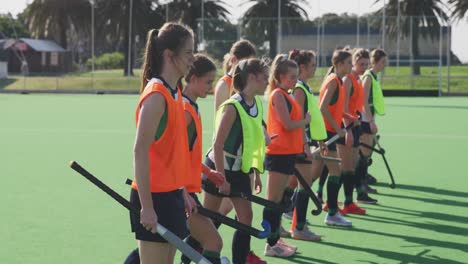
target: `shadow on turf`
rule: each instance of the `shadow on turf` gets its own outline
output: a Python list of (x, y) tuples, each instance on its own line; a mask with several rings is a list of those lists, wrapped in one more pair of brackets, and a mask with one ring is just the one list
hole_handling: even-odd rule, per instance
[[(460, 243), (449, 241), (443, 241), (429, 238), (412, 236), (402, 235), (391, 233), (387, 233), (374, 230), (365, 229), (354, 227), (353, 228), (339, 229), (345, 232), (354, 232), (363, 233), (382, 236), (383, 237), (389, 237), (401, 239), (406, 241), (412, 243), (418, 244), (422, 246), (428, 246), (444, 248), (448, 248), (462, 251), (463, 252), (468, 252), (468, 248), (465, 243)], [(327, 228), (336, 229), (336, 227), (324, 227)]]
[(294, 263), (303, 264), (317, 263), (324, 264), (338, 264), (337, 262), (333, 262), (325, 260), (312, 258), (310, 257), (303, 256), (302, 257), (301, 252), (298, 251), (293, 257), (283, 259), (286, 261)]
[[(447, 259), (441, 258), (437, 256), (430, 256), (426, 257), (422, 254), (413, 255), (380, 249), (358, 247), (353, 245), (333, 243), (331, 242), (323, 241), (319, 244), (335, 247), (339, 249), (345, 249), (373, 254), (382, 258), (398, 261), (400, 263), (413, 263), (436, 264), (444, 263), (445, 264), (460, 264), (465, 263)], [(367, 233), (390, 237), (400, 238), (412, 243), (430, 246), (436, 246), (444, 248), (455, 248), (467, 252), (466, 245), (452, 242), (441, 241), (423, 238), (414, 237), (398, 235), (356, 228), (346, 229), (346, 231)], [(360, 260), (360, 262), (369, 262), (364, 260)]]
[[(397, 184), (396, 188), (399, 189), (416, 191), (427, 192), (433, 194), (445, 195), (450, 196), (454, 196), (463, 198), (467, 198), (468, 196), (468, 192), (464, 192), (448, 190), (431, 187), (421, 186), (402, 184)], [(389, 184), (380, 182), (375, 184), (375, 186), (386, 187), (388, 187), (388, 185)]]
[(385, 193), (379, 193), (379, 196), (384, 196), (403, 199), (409, 200), (410, 199), (432, 204), (438, 204), (446, 206), (457, 206), (467, 208), (468, 206), (468, 202), (464, 202), (456, 200), (442, 199), (437, 199), (421, 197), (410, 196), (393, 194)]
[(417, 108), (437, 108), (456, 109), (464, 109), (468, 110), (468, 107), (466, 106), (447, 105), (413, 105), (395, 104), (387, 104), (390, 106), (402, 107)]
[[(436, 232), (445, 234), (458, 235), (465, 237), (468, 233), (468, 229), (460, 227), (450, 225), (446, 225), (435, 223), (429, 223), (413, 222), (401, 219), (402, 218), (390, 218), (386, 217), (369, 215), (365, 215), (364, 217), (355, 217), (367, 221), (378, 222), (376, 223), (396, 224), (401, 225), (406, 227), (410, 226), (415, 228), (424, 229)], [(464, 250), (468, 252), (468, 247), (465, 245), (466, 250)]]
[[(379, 206), (372, 207), (372, 210), (389, 212), (390, 213), (394, 213), (407, 215), (416, 217), (436, 219), (437, 220), (453, 222), (464, 224), (468, 223), (468, 217), (455, 215), (446, 214), (434, 212), (426, 212), (422, 211), (410, 210), (405, 209), (396, 207), (381, 205), (377, 205)], [(388, 209), (383, 209), (386, 208)]]

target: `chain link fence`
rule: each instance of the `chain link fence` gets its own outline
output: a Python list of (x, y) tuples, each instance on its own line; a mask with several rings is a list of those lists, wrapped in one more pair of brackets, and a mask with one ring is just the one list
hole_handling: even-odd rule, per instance
[[(259, 56), (271, 57), (278, 53), (285, 53), (293, 49), (310, 49), (316, 51), (318, 67), (315, 78), (310, 82), (317, 90), (327, 70), (331, 65), (331, 57), (334, 50), (347, 47), (352, 48), (365, 48), (371, 50), (377, 48), (383, 48), (389, 56), (389, 64), (382, 76), (383, 88), (389, 90), (436, 91), (439, 95), (461, 93), (468, 93), (468, 87), (462, 84), (468, 79), (468, 66), (461, 65), (458, 59), (450, 50), (451, 42), (451, 25), (443, 22), (439, 23), (438, 17), (384, 17), (360, 16), (336, 17), (332, 16), (309, 21), (298, 18), (282, 18), (278, 24), (278, 18), (243, 18), (235, 25), (228, 24), (225, 28), (222, 21), (205, 20), (203, 39), (207, 51), (220, 60), (234, 42), (240, 38), (248, 39), (256, 45)], [(212, 29), (210, 25), (216, 25)]]
[[(465, 84), (468, 79), (468, 66), (462, 66), (451, 50), (451, 24), (439, 22), (437, 17), (391, 17), (325, 16), (312, 20), (305, 20), (298, 18), (281, 18), (280, 23), (277, 18), (243, 18), (234, 24), (222, 20), (210, 19), (199, 20), (198, 40), (198, 49), (210, 54), (221, 64), (223, 57), (229, 50), (232, 44), (240, 38), (248, 39), (256, 45), (259, 56), (272, 57), (279, 52), (284, 53), (294, 49), (310, 49), (316, 51), (318, 68), (315, 77), (311, 82), (312, 87), (317, 90), (327, 70), (331, 65), (331, 56), (334, 50), (346, 47), (371, 49), (384, 48), (389, 55), (389, 64), (381, 77), (385, 90), (409, 90), (420, 91), (425, 90), (436, 91), (439, 95), (463, 93), (468, 93), (468, 88)], [(50, 52), (37, 51), (33, 54), (28, 54), (29, 50), (22, 51), (18, 48), (10, 51), (9, 61), (25, 57), (30, 65), (50, 64), (54, 57), (67, 58), (69, 65), (58, 65), (54, 71), (27, 71), (23, 69), (9, 73), (7, 78), (0, 79), (0, 90), (7, 91), (23, 90), (28, 91), (46, 90), (88, 92), (110, 91), (119, 92), (137, 92), (140, 84), (140, 69), (145, 39), (144, 35), (136, 35), (131, 51), (136, 59), (133, 63), (134, 69), (132, 76), (124, 76), (124, 54), (112, 50), (123, 50), (126, 38), (99, 43), (97, 38), (93, 71), (91, 55), (92, 40), (91, 36), (75, 36), (66, 51), (54, 55)]]

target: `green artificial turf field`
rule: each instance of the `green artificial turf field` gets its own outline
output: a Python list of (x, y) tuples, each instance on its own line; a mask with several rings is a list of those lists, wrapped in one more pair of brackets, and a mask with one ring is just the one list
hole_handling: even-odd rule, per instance
[[(125, 209), (68, 167), (68, 162), (74, 159), (127, 198), (130, 190), (123, 180), (132, 176), (132, 148), (134, 136), (134, 110), (138, 96), (56, 95), (2, 95), (0, 99), (0, 174), (2, 181), (0, 239), (0, 263), (121, 263), (136, 244), (129, 230), (128, 214)], [(368, 214), (364, 216), (352, 216), (353, 229), (329, 228), (323, 224), (324, 214), (317, 217), (309, 216), (313, 231), (323, 235), (323, 242), (303, 242), (287, 240), (299, 247), (297, 256), (289, 259), (265, 258), (270, 263), (435, 263), (468, 263), (468, 164), (465, 152), (468, 148), (468, 98), (387, 98), (387, 115), (378, 120), (382, 144), (386, 149), (388, 159), (397, 183), (397, 189), (388, 188), (389, 177), (381, 158), (375, 155), (370, 172), (378, 178), (379, 204), (366, 206)], [(212, 97), (200, 101), (204, 122), (204, 145), (205, 151), (211, 141), (212, 127)], [(221, 227), (224, 244), (223, 254), (231, 258), (232, 229)], [(252, 238), (252, 249), (262, 256), (265, 241)], [(254, 206), (255, 224), (258, 228), (262, 217), (261, 208)], [(341, 190), (340, 199), (345, 199)], [(285, 228), (290, 221), (284, 221)]]

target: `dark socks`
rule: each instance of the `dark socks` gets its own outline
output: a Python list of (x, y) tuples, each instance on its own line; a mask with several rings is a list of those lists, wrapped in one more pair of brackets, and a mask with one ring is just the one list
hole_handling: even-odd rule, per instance
[(251, 238), (250, 235), (244, 233), (238, 230), (237, 229), (234, 233), (233, 237), (232, 248), (232, 258), (233, 264), (244, 264), (246, 261), (247, 256), (250, 251), (250, 242)]
[(279, 239), (281, 215), (281, 212), (278, 211), (270, 208), (265, 207), (263, 210), (263, 219), (268, 221), (270, 223), (271, 227), (271, 233), (267, 240), (267, 241), (270, 246), (274, 246), (277, 242)]
[(140, 262), (139, 251), (137, 247), (136, 249), (131, 252), (128, 256), (124, 262), (124, 264), (140, 264)]
[(282, 200), (283, 206), (284, 204), (287, 209), (288, 207), (288, 212), (293, 210), (294, 208), (294, 204), (292, 200), (292, 199), (294, 195), (294, 189), (292, 189), (288, 187), (287, 186), (283, 194)]
[(354, 172), (348, 171), (344, 171), (346, 172), (342, 172), (341, 178), (342, 178), (345, 196), (345, 205), (349, 205), (349, 204), (353, 203), (353, 198), (354, 180)]
[(318, 192), (323, 194), (323, 190), (328, 176), (328, 168), (325, 166), (322, 171), (322, 173), (319, 180), (318, 188)]
[(368, 164), (368, 157), (364, 156), (361, 154), (360, 153), (360, 158), (356, 169), (355, 176), (355, 184), (358, 194), (360, 194), (364, 193), (363, 185), (366, 181), (365, 179), (367, 174)]
[(206, 251), (203, 251), (203, 256), (212, 263), (215, 264), (221, 264), (220, 255), (220, 253), (211, 251), (204, 250)]
[(337, 202), (339, 190), (341, 185), (340, 182), (340, 176), (334, 176), (330, 175), (328, 178), (327, 189), (327, 201), (329, 209), (329, 214), (331, 215), (335, 215), (338, 209), (338, 205)]
[(300, 188), (297, 192), (297, 199), (295, 204), (296, 210), (296, 229), (301, 230), (303, 229), (306, 223), (307, 208), (308, 206), (309, 201), (309, 197), (306, 191)]

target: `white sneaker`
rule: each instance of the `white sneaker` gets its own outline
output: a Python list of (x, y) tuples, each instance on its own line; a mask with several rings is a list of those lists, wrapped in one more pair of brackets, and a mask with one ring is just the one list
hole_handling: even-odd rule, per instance
[(220, 263), (223, 264), (230, 264), (230, 263), (229, 259), (225, 256), (221, 256), (220, 259)]
[(352, 226), (352, 222), (347, 220), (338, 212), (336, 214), (332, 216), (328, 213), (327, 214), (324, 222), (328, 225), (341, 226), (346, 227), (350, 227)]
[(285, 246), (295, 251), (297, 251), (297, 246), (291, 245), (286, 243), (283, 239), (279, 239), (277, 242), (277, 243)]
[(315, 233), (310, 231), (307, 226), (303, 226), (305, 227), (301, 230), (298, 230), (296, 227), (291, 233), (291, 237), (294, 239), (298, 240), (315, 241), (319, 241), (321, 240), (321, 236), (316, 234)]
[(285, 246), (285, 245), (279, 243), (275, 244), (277, 245), (271, 246), (267, 243), (265, 247), (265, 252), (264, 252), (266, 256), (277, 257), (290, 257), (294, 255), (295, 253), (295, 251), (290, 248)]

